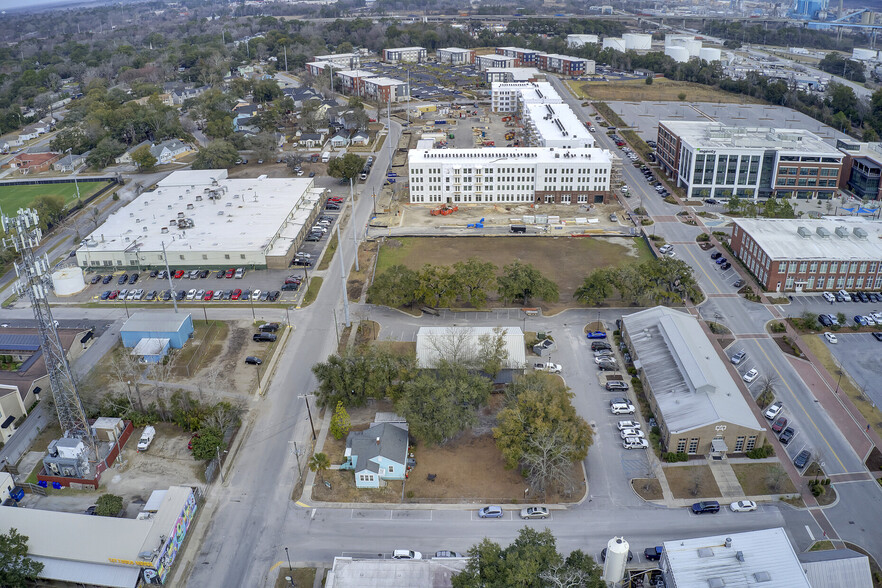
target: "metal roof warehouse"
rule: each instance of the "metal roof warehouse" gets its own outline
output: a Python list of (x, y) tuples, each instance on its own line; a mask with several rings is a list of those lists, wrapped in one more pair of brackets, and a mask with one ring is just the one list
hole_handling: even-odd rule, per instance
[(129, 204), (112, 215), (77, 248), (77, 261), (80, 266), (100, 269), (138, 267), (164, 267), (163, 244), (171, 267), (286, 267), (305, 235), (303, 229), (316, 217), (322, 193), (309, 178), (287, 178), (227, 179), (227, 170), (176, 171), (157, 184), (156, 190), (142, 194)]

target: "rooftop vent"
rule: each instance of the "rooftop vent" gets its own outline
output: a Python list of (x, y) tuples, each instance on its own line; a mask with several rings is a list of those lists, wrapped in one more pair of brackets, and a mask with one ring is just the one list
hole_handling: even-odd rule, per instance
[(143, 226), (142, 228), (142, 232), (146, 233), (148, 232), (148, 228), (147, 226)]
[(194, 209), (194, 205), (192, 203), (188, 203), (186, 206), (187, 211), (188, 210), (190, 210)]
[(830, 231), (824, 227), (820, 226), (816, 228), (816, 232), (820, 237), (825, 238), (829, 238), (831, 235)]
[(161, 227), (161, 233), (164, 234), (168, 233), (168, 227)]
[(835, 228), (835, 232), (839, 238), (847, 238), (849, 233), (847, 228), (843, 226), (842, 226)]
[(714, 553), (712, 548), (708, 547), (698, 548), (698, 557), (700, 558), (704, 558), (713, 557)]
[(179, 194), (178, 197), (179, 200), (183, 200), (184, 199), (184, 195), (183, 194)]
[(196, 195), (195, 200), (196, 201), (202, 201), (202, 196), (200, 195)]
[(855, 227), (853, 230), (853, 233), (857, 238), (862, 239), (867, 239), (868, 235), (868, 233), (863, 229), (859, 227)]
[(220, 210), (216, 213), (220, 216), (223, 216), (224, 214), (225, 213), (221, 210)]
[(172, 209), (172, 205), (169, 204), (167, 207), (168, 210), (171, 210)]
[(134, 213), (132, 212), (129, 213), (130, 218), (134, 217)]
[(766, 571), (760, 571), (754, 573), (754, 578), (757, 583), (767, 582), (771, 582), (771, 575)]
[(732, 542), (731, 538), (727, 537), (725, 540), (725, 544), (724, 542), (726, 548), (731, 548), (732, 546)]
[(724, 588), (726, 584), (724, 579), (720, 577), (714, 577), (708, 579), (708, 584), (709, 588)]
[(741, 562), (743, 562), (746, 560), (745, 559), (743, 551), (737, 551), (736, 554), (736, 559)]
[(811, 233), (809, 229), (805, 227), (800, 227), (797, 229), (797, 233), (803, 238), (807, 238), (806, 239), (810, 237)]

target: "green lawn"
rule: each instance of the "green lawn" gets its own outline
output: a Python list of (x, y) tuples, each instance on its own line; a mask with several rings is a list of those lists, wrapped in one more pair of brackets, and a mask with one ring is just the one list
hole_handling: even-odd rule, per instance
[[(57, 183), (55, 184), (48, 184), (17, 186), (8, 186), (0, 185), (0, 206), (6, 214), (13, 214), (20, 208), (29, 206), (37, 196), (47, 194), (64, 196), (65, 202), (69, 204), (77, 200), (77, 192), (75, 183)], [(105, 186), (107, 182), (79, 182), (80, 199), (84, 199), (90, 196)]]

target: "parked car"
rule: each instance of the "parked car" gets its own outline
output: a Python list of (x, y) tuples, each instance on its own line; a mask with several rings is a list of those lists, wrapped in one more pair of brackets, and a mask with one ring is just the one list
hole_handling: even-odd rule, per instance
[[(203, 293), (202, 298), (205, 301), (211, 300), (214, 294), (214, 290), (208, 290)], [(202, 292), (201, 289), (200, 292)]]
[(663, 546), (656, 546), (651, 548), (646, 548), (644, 551), (644, 557), (649, 561), (659, 561), (663, 553)]
[(479, 518), (502, 518), (503, 514), (503, 510), (498, 506), (486, 506), (478, 509), (478, 514)]
[(615, 380), (607, 381), (605, 386), (608, 391), (627, 391), (629, 388), (628, 384), (623, 381)]
[(587, 338), (590, 339), (605, 339), (607, 336), (605, 331), (589, 331), (587, 334)]
[(110, 296), (112, 293), (112, 292), (108, 290), (103, 292), (100, 297), (101, 300), (107, 300)]
[(807, 449), (802, 451), (794, 458), (793, 462), (795, 467), (800, 470), (806, 466), (811, 456), (811, 452)]
[(611, 345), (607, 342), (603, 341), (592, 341), (591, 346), (591, 351), (597, 351), (607, 349), (611, 349)]
[(882, 341), (882, 332), (873, 332), (872, 335), (877, 341)]
[(617, 426), (618, 430), (635, 429), (641, 429), (641, 425), (638, 421), (625, 420), (621, 420), (623, 421), (618, 421)]
[(462, 553), (453, 551), (445, 550), (435, 552), (434, 558), (462, 558), (466, 557)]
[(745, 281), (742, 279), (738, 279), (733, 283), (733, 287), (738, 288), (740, 288), (744, 286), (745, 285)]
[(107, 275), (102, 278), (102, 284), (107, 285), (105, 284), (109, 284), (112, 281), (113, 277), (112, 273)]
[(838, 339), (837, 339), (836, 335), (831, 332), (824, 332), (824, 336), (827, 341), (832, 344), (834, 344), (838, 343)]
[(793, 427), (787, 427), (781, 432), (779, 436), (779, 440), (782, 444), (786, 445), (792, 440), (795, 435), (796, 431)]
[(777, 433), (779, 433), (786, 427), (788, 420), (786, 417), (781, 416), (776, 419), (772, 425), (772, 430)]
[(557, 374), (561, 373), (562, 369), (562, 365), (549, 362), (543, 363), (534, 363), (534, 369), (538, 371), (543, 371), (548, 373)]
[(520, 519), (546, 519), (549, 515), (549, 511), (546, 507), (542, 506), (535, 506), (531, 507), (527, 507), (520, 510)]
[(139, 274), (137, 273), (132, 273), (129, 279), (129, 284), (131, 285), (135, 284), (138, 280), (139, 278)]
[(758, 370), (754, 368), (749, 371), (743, 375), (743, 379), (746, 383), (750, 383), (754, 381), (758, 376)]
[(626, 399), (622, 398), (620, 399), (613, 399), (610, 403), (610, 409), (613, 414), (635, 414), (635, 406)]
[(692, 513), (697, 514), (716, 513), (720, 511), (720, 506), (719, 502), (715, 501), (703, 501), (695, 503), (691, 506)]
[(232, 294), (231, 299), (232, 300), (236, 301), (240, 299), (242, 293), (242, 289), (235, 289)]
[(748, 500), (742, 500), (730, 504), (730, 510), (734, 512), (748, 512), (753, 511), (757, 509), (757, 505), (755, 502)]
[(260, 332), (262, 333), (255, 333), (253, 336), (253, 342), (275, 342), (277, 338), (276, 334), (270, 333), (266, 333)]
[(731, 263), (727, 261), (720, 265), (722, 271), (723, 270), (727, 270), (731, 268)]
[(829, 315), (824, 314), (820, 314), (819, 316), (818, 314), (818, 320), (821, 324), (823, 326), (832, 326), (834, 323), (832, 319)]
[(259, 327), (259, 331), (266, 332), (274, 333), (278, 331), (280, 325), (277, 323), (265, 323)]
[(246, 364), (255, 365), (260, 365), (262, 364), (262, 360), (260, 358), (253, 356), (248, 356), (244, 359)]
[(273, 290), (275, 291), (270, 291), (268, 294), (268, 301), (273, 302), (275, 302), (279, 298), (281, 294), (279, 290)]
[(176, 270), (173, 276), (174, 279), (181, 279), (184, 275), (184, 271), (182, 270)]
[(393, 551), (392, 559), (422, 560), (422, 554), (419, 552), (411, 550), (406, 550), (398, 549)]
[(93, 285), (98, 283), (104, 277), (100, 274), (97, 274), (91, 278), (90, 283), (91, 284)]
[(732, 364), (737, 365), (743, 361), (746, 356), (746, 352), (744, 350), (740, 350), (731, 357), (730, 360)]
[(832, 304), (835, 300), (835, 298), (833, 294), (829, 292), (824, 292), (822, 295), (824, 299), (828, 302)]
[(641, 429), (625, 429), (620, 431), (620, 436), (623, 440), (627, 438), (641, 438), (639, 439), (645, 438), (645, 434), (643, 433)]
[(126, 284), (129, 278), (129, 276), (127, 273), (123, 273), (118, 279), (117, 283), (120, 285)]
[(783, 402), (777, 401), (768, 407), (764, 413), (765, 418), (769, 420), (774, 420), (780, 413), (783, 409)]
[(203, 270), (198, 274), (200, 279), (204, 279), (208, 277), (210, 275), (210, 271), (208, 270)]
[(716, 260), (722, 257), (722, 253), (717, 251), (715, 251), (711, 253), (710, 257), (712, 260)]

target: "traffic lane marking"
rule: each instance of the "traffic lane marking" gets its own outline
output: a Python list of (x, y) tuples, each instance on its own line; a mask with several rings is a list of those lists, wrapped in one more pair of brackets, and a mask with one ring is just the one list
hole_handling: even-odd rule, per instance
[(776, 373), (779, 379), (791, 394), (794, 400), (814, 427), (830, 451), (833, 456), (840, 465), (843, 471), (847, 471), (846, 467), (822, 432), (788, 383), (772, 361), (762, 346), (758, 345), (760, 350), (766, 358), (768, 362)]
[(705, 270), (702, 263), (696, 258), (692, 251), (690, 247), (684, 247), (685, 250), (693, 260), (700, 270), (711, 283), (712, 287), (716, 288), (716, 293), (723, 293), (717, 286), (715, 282), (711, 277)]

